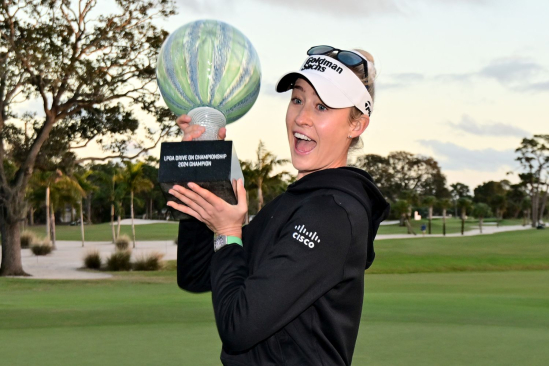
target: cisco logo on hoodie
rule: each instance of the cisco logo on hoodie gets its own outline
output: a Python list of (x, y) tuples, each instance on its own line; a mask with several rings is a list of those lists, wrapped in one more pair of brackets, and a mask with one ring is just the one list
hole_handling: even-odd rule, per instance
[[(296, 227), (295, 225), (296, 232), (293, 233), (292, 237), (298, 241), (306, 245), (310, 248), (314, 248), (315, 242), (320, 243), (320, 240), (317, 234), (317, 232), (312, 233), (307, 231), (304, 225), (297, 225)], [(304, 237), (306, 236), (310, 237), (308, 238)]]

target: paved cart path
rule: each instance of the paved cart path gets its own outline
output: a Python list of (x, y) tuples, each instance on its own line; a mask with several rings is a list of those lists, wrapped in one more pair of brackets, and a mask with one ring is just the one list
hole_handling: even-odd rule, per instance
[[(98, 249), (104, 261), (114, 250), (114, 244), (107, 242), (86, 242), (84, 249), (80, 241), (57, 241), (57, 249), (47, 256), (36, 256), (28, 249), (22, 249), (22, 260), (24, 270), (33, 276), (21, 278), (42, 279), (68, 279), (77, 280), (100, 279), (112, 277), (109, 273), (82, 270), (84, 256), (88, 251)], [(172, 240), (164, 240), (160, 241), (141, 241), (136, 243), (136, 248), (132, 250), (132, 258), (151, 252), (159, 252), (164, 254), (164, 260), (175, 260), (177, 256), (177, 247)], [(514, 226), (483, 226), (483, 235), (500, 232), (531, 229), (531, 226), (512, 225)], [(395, 234), (376, 235), (376, 240), (409, 238), (424, 238), (420, 231), (419, 235)], [(466, 236), (480, 235), (479, 229), (464, 232)], [(448, 237), (459, 237), (461, 233), (447, 234)], [(431, 234), (424, 237), (442, 237), (442, 234)]]

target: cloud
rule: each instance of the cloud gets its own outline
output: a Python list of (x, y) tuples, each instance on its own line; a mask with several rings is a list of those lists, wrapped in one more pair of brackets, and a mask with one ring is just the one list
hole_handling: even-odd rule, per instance
[(474, 135), (483, 136), (502, 136), (523, 137), (532, 135), (529, 132), (518, 127), (499, 122), (488, 124), (480, 124), (468, 115), (463, 115), (460, 121), (456, 123), (451, 122), (447, 123), (454, 128)]
[(376, 87), (380, 89), (387, 89), (402, 88), (414, 85), (425, 80), (425, 76), (423, 74), (415, 73), (398, 73), (396, 74), (384, 75), (380, 77), (381, 80), (377, 81)]
[(440, 161), (442, 168), (450, 170), (462, 170), (466, 169), (471, 170), (487, 172), (497, 172), (501, 167), (514, 165), (515, 154), (514, 149), (500, 150), (496, 150), (492, 148), (486, 148), (477, 150), (473, 150), (448, 142), (443, 142), (435, 140), (422, 140), (417, 140), (417, 142), (432, 149), (434, 153), (434, 158)]
[(436, 75), (433, 80), (444, 82), (470, 82), (480, 78), (494, 80), (503, 86), (515, 91), (522, 92), (545, 92), (549, 91), (549, 81), (539, 81), (540, 78), (547, 78), (549, 72), (546, 68), (530, 59), (515, 57), (508, 57), (493, 60), (486, 66), (475, 72), (467, 73), (444, 74)]
[(490, 64), (483, 68), (478, 72), (479, 76), (493, 79), (503, 84), (518, 83), (522, 83), (529, 80), (543, 72), (544, 68), (540, 65), (530, 60), (519, 58), (504, 58), (493, 60)]

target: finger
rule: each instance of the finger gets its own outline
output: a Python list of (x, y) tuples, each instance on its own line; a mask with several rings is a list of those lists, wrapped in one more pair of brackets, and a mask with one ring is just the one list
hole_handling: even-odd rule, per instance
[(220, 207), (225, 201), (217, 196), (213, 193), (208, 190), (201, 187), (195, 183), (188, 182), (188, 186), (195, 194), (195, 196), (188, 196), (200, 205), (205, 208), (209, 208), (210, 207), (216, 209), (214, 210), (219, 210)]
[(232, 181), (232, 186), (234, 194), (236, 198), (238, 197), (237, 192), (237, 181), (238, 180), (234, 179)]
[(184, 132), (184, 136), (182, 140), (183, 141), (190, 141), (194, 138), (197, 138), (201, 136), (205, 131), (205, 127), (197, 125), (193, 125), (186, 128), (185, 128)]
[(167, 206), (171, 207), (179, 211), (194, 217), (200, 221), (203, 222), (204, 220), (201, 215), (189, 207), (185, 205), (176, 203), (177, 202), (171, 201), (167, 201)]
[(244, 187), (244, 183), (242, 178), (239, 178), (237, 184), (238, 182), (237, 188), (238, 206), (239, 206), (247, 211), (246, 191)]
[(219, 129), (218, 134), (218, 140), (225, 140), (226, 136), (226, 129), (227, 128), (223, 127)]
[(208, 205), (207, 203), (201, 204), (197, 202), (188, 196), (189, 194), (197, 196), (196, 194), (190, 190), (186, 189), (183, 187), (176, 185), (174, 185), (172, 189), (168, 192), (173, 195), (181, 201), (199, 214), (204, 218), (208, 217), (209, 215), (204, 205)]
[(181, 127), (183, 125), (187, 124), (191, 122), (191, 117), (187, 115), (183, 114), (177, 118), (176, 123), (177, 124)]

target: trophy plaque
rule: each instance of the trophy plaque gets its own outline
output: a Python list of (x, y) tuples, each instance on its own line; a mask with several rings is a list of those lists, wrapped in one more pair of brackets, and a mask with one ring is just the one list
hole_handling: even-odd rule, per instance
[[(239, 119), (251, 109), (259, 93), (261, 73), (259, 59), (251, 42), (237, 29), (223, 22), (214, 20), (199, 20), (182, 26), (168, 36), (161, 49), (156, 69), (157, 81), (162, 97), (171, 111), (177, 115), (188, 114), (191, 118), (191, 124), (203, 125), (207, 129), (199, 138), (192, 141), (162, 143), (159, 170), (159, 182), (166, 199), (179, 203), (183, 203), (168, 192), (174, 184), (186, 187), (188, 182), (193, 182), (215, 194), (231, 204), (237, 203), (232, 186), (232, 179), (243, 178), (238, 158), (232, 141), (217, 141), (218, 132), (220, 128)], [(175, 219), (191, 219), (192, 217), (172, 208), (171, 213)]]

